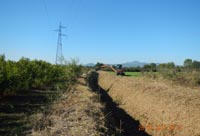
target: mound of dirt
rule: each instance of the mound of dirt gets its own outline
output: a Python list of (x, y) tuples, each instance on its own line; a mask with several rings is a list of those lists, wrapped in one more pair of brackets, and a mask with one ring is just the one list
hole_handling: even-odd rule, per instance
[(172, 85), (161, 82), (155, 81), (141, 77), (134, 78), (132, 77), (126, 77), (116, 76), (106, 72), (99, 72), (98, 81), (99, 86), (106, 90), (109, 95), (118, 103), (120, 108), (122, 108), (135, 119), (139, 120), (142, 125), (137, 128), (142, 131), (144, 130), (150, 134), (156, 136), (199, 136), (200, 134), (200, 90), (196, 89), (186, 88), (179, 86)]

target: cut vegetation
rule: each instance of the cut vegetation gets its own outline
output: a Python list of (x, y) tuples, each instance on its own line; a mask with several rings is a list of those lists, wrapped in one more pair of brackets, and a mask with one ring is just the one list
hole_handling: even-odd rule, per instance
[(79, 83), (73, 87), (70, 91), (62, 95), (61, 99), (54, 104), (52, 106), (47, 113), (43, 114), (39, 114), (36, 119), (37, 120), (38, 120), (34, 128), (32, 135), (35, 136), (56, 136), (54, 135), (63, 136), (95, 136), (106, 135), (108, 131), (108, 130), (105, 123), (106, 123), (105, 118), (103, 111), (104, 109), (104, 105), (100, 103), (99, 96), (95, 93), (91, 91), (90, 90), (87, 86), (83, 85), (86, 82), (82, 79), (79, 79), (80, 83)]

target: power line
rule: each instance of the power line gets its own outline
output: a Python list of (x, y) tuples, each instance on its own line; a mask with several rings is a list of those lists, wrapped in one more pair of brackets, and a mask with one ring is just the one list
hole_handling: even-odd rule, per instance
[(56, 63), (55, 61), (56, 65), (58, 64), (62, 65), (64, 60), (64, 58), (62, 52), (62, 36), (66, 36), (66, 35), (62, 33), (62, 29), (67, 27), (63, 26), (62, 25), (60, 21), (59, 28), (58, 30), (54, 30), (58, 32), (58, 40), (57, 44), (56, 59)]
[(51, 29), (51, 23), (48, 10), (46, 1), (44, 0), (42, 0), (42, 1), (44, 8), (45, 13), (47, 17), (47, 21), (50, 29)]

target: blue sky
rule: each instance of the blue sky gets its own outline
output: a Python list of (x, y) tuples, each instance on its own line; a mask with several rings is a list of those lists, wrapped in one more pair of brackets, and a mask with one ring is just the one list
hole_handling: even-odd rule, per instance
[(63, 54), (66, 59), (75, 58), (79, 59), (82, 64), (92, 62), (115, 63), (119, 63), (136, 60), (144, 62), (168, 62), (173, 61), (177, 64), (182, 64), (185, 58), (191, 58), (195, 60), (200, 60), (200, 0), (0, 0), (0, 54), (5, 54), (7, 59), (19, 60), (22, 56), (34, 59), (42, 59), (54, 63), (55, 59), (57, 42), (57, 33), (52, 30), (58, 29), (59, 22), (62, 21), (62, 24), (68, 28), (62, 31), (69, 36), (63, 38)]

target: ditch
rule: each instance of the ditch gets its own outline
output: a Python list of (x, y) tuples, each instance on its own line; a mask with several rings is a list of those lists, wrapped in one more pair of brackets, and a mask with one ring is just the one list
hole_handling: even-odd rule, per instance
[(144, 131), (139, 130), (140, 123), (129, 115), (126, 111), (119, 107), (118, 108), (118, 104), (114, 102), (112, 98), (106, 93), (110, 90), (105, 90), (101, 88), (98, 84), (98, 73), (96, 72), (91, 72), (88, 77), (88, 84), (91, 89), (100, 95), (100, 100), (104, 103), (106, 107), (104, 113), (106, 117), (107, 120), (106, 121), (107, 126), (110, 131), (111, 132), (115, 131), (116, 133), (116, 135), (129, 136), (149, 136), (149, 134), (148, 134)]

